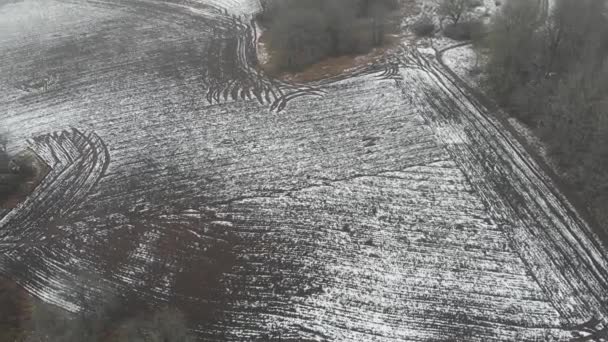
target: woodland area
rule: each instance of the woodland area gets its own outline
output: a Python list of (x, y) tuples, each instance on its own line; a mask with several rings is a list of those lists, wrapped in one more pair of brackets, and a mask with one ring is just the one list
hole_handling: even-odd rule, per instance
[(95, 300), (91, 298), (85, 299), (83, 310), (76, 315), (32, 297), (14, 283), (0, 276), (0, 342), (102, 342), (192, 342), (196, 340), (188, 331), (184, 315), (180, 311), (170, 308), (153, 308), (140, 305), (136, 309), (126, 309), (125, 303), (115, 299)]
[(375, 47), (383, 44), (387, 33), (393, 32), (397, 26), (397, 20), (390, 15), (397, 10), (399, 2), (395, 0), (322, 0), (303, 1), (293, 0), (267, 0), (262, 2), (263, 10), (258, 17), (258, 21), (266, 28), (275, 66), (281, 70), (298, 70), (315, 63), (327, 57), (364, 53)]
[(557, 0), (552, 12), (547, 15), (542, 13), (536, 2), (525, 0), (511, 0), (505, 4), (492, 23), (487, 41), (489, 59), (486, 68), (489, 89), (494, 97), (511, 113), (535, 129), (546, 145), (562, 176), (587, 202), (588, 206), (601, 225), (608, 224), (608, 20), (605, 0)]

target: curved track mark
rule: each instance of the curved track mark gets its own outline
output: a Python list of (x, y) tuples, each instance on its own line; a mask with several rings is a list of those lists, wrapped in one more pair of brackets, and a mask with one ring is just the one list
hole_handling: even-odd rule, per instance
[(34, 138), (29, 141), (32, 150), (45, 162), (51, 167), (51, 171), (29, 197), (23, 203), (6, 215), (0, 221), (0, 250), (8, 251), (19, 246), (36, 243), (46, 233), (44, 228), (49, 221), (53, 221), (70, 214), (73, 209), (80, 205), (105, 174), (110, 160), (107, 148), (99, 136), (92, 132), (84, 133), (76, 129), (49, 134)]
[(438, 62), (417, 53), (410, 54), (406, 59), (425, 72), (439, 87), (426, 86), (426, 99), (435, 110), (425, 114), (432, 124), (444, 127), (451, 141), (458, 140), (464, 144), (445, 144), (454, 158), (474, 182), (474, 186), (483, 188), (480, 193), (488, 194), (484, 200), (498, 221), (504, 222), (504, 228), (515, 248), (549, 298), (568, 324), (574, 324), (595, 316), (605, 321), (607, 317), (603, 303), (608, 291), (606, 252), (599, 240), (570, 203), (557, 189), (542, 167), (537, 164), (525, 148), (504, 125), (488, 114), (492, 108), (485, 105), (456, 74), (441, 64), (441, 51)]

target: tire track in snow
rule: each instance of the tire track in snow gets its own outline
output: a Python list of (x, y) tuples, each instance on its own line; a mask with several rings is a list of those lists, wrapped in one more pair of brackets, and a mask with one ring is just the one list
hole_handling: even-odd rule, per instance
[[(271, 85), (253, 69), (239, 69), (253, 59), (249, 46), (256, 34), (244, 32), (249, 19), (196, 3), (110, 2), (109, 20), (93, 26), (103, 39), (77, 40), (85, 46), (111, 48), (108, 54), (82, 52), (91, 69), (73, 73), (71, 65), (43, 92), (1, 99), (8, 109), (7, 118), (24, 132), (56, 130), (52, 120), (93, 129), (111, 146), (112, 168), (94, 192), (63, 221), (58, 215), (50, 224), (40, 226), (49, 233), (31, 245), (20, 245), (3, 255), (0, 268), (26, 286), (32, 293), (71, 310), (78, 310), (82, 299), (73, 293), (82, 285), (71, 282), (83, 268), (100, 275), (103, 284), (151, 303), (175, 303), (193, 312), (200, 339), (209, 341), (259, 339), (374, 341), (539, 341), (554, 333), (563, 337), (559, 316), (510, 242), (499, 220), (502, 200), (478, 184), (488, 165), (478, 166), (474, 155), (468, 159), (456, 153), (474, 153), (457, 147), (468, 136), (452, 133), (463, 129), (460, 111), (438, 113), (453, 103), (438, 103), (422, 117), (416, 104), (428, 108), (423, 91), (436, 91), (437, 81), (427, 79), (422, 70), (433, 66), (423, 55), (410, 60), (388, 58), (389, 63), (378, 63), (308, 86), (322, 91), (319, 102), (300, 97), (310, 89), (299, 85)], [(205, 65), (214, 65), (222, 52), (239, 71), (227, 67), (215, 75), (205, 76)], [(48, 37), (51, 48), (41, 52), (50, 63), (69, 54)], [(282, 115), (271, 115), (256, 97), (260, 96), (266, 106), (286, 97)], [(18, 44), (9, 50), (7, 64), (27, 56)], [(124, 88), (108, 90), (108, 78), (124, 82)], [(392, 80), (403, 73), (413, 74), (411, 79), (403, 78), (398, 89)], [(31, 69), (26, 62), (15, 64), (15, 74)], [(113, 38), (132, 35), (137, 38), (124, 44)], [(74, 32), (87, 32), (90, 26), (78, 23)], [(205, 97), (209, 88), (214, 88), (211, 106)], [(203, 77), (213, 86), (196, 88)], [(434, 135), (454, 146), (444, 149)], [(480, 198), (494, 211), (489, 215)], [(170, 68), (167, 76), (156, 69)], [(400, 64), (417, 70), (399, 70)]]
[[(45, 253), (46, 246), (54, 240), (64, 238), (57, 226), (71, 219), (72, 215), (96, 186), (107, 170), (110, 159), (108, 151), (103, 141), (94, 133), (73, 129), (35, 137), (29, 141), (30, 147), (50, 168), (49, 172), (28, 198), (0, 220), (0, 249), (3, 254), (0, 260), (0, 269), (13, 277), (31, 293), (60, 306), (74, 310), (74, 302), (56, 296), (50, 291), (40, 286), (40, 282), (45, 282), (49, 274), (62, 275), (61, 261), (55, 258), (60, 251)], [(22, 262), (27, 262), (28, 267), (23, 268)], [(50, 281), (49, 288), (57, 285)]]
[(68, 215), (81, 203), (97, 184), (107, 169), (109, 162), (109, 153), (102, 140), (95, 133), (83, 133), (76, 129), (36, 137), (30, 140), (30, 148), (51, 168), (50, 172), (27, 199), (0, 220), (0, 244), (5, 252), (9, 251), (15, 248), (37, 243), (46, 234), (44, 227), (51, 221)]
[(426, 73), (418, 76), (422, 84), (426, 83), (426, 101), (432, 105), (433, 111), (426, 111), (426, 115), (452, 154), (482, 193), (486, 194), (486, 203), (497, 219), (504, 222), (504, 228), (511, 238), (513, 244), (568, 325), (579, 324), (595, 317), (603, 321), (607, 320), (605, 302), (608, 291), (606, 254), (598, 239), (564, 196), (556, 190), (555, 186), (517, 141), (494, 119), (489, 116), (487, 109), (483, 106), (432, 59), (413, 52), (410, 58)]

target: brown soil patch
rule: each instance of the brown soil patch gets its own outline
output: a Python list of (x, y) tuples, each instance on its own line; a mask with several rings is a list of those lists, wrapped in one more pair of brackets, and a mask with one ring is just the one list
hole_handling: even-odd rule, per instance
[(385, 38), (385, 45), (374, 48), (366, 54), (358, 55), (350, 55), (335, 57), (329, 57), (298, 72), (286, 72), (277, 70), (273, 58), (273, 53), (268, 48), (268, 38), (263, 32), (258, 41), (258, 51), (267, 58), (259, 58), (259, 63), (258, 67), (263, 70), (266, 74), (278, 79), (288, 82), (297, 83), (308, 83), (322, 80), (340, 75), (363, 66), (371, 64), (385, 56), (387, 51), (398, 46), (401, 40), (399, 35), (387, 35)]
[(42, 181), (50, 171), (50, 167), (31, 150), (25, 150), (13, 159), (21, 165), (27, 164), (27, 166), (32, 168), (33, 171), (31, 176), (26, 179), (23, 183), (19, 185), (19, 189), (7, 198), (0, 199), (0, 208), (5, 209), (11, 209), (16, 207), (20, 203), (24, 201)]

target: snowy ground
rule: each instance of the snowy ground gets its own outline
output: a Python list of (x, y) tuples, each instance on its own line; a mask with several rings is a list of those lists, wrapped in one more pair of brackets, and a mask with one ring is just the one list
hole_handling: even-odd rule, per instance
[(10, 131), (13, 151), (30, 146), (53, 170), (26, 202), (0, 218), (0, 268), (34, 294), (74, 311), (80, 307), (79, 287), (95, 293), (112, 290), (125, 297), (176, 305), (188, 314), (201, 340), (384, 341), (569, 341), (575, 332), (588, 335), (603, 329), (607, 316), (608, 264), (604, 248), (544, 173), (494, 117), (441, 68), (432, 51), (404, 48), (381, 64), (309, 86), (297, 86), (270, 80), (252, 68), (256, 34), (246, 14), (258, 7), (257, 1), (85, 1), (25, 0), (0, 7), (0, 123)]
[[(456, 42), (445, 37), (439, 36), (431, 39), (432, 43), (426, 43), (427, 45), (431, 44), (439, 53), (442, 60), (446, 67), (452, 71), (462, 80), (472, 87), (478, 89), (483, 92), (484, 77), (483, 66), (487, 58), (483, 51), (476, 51), (469, 42)], [(514, 117), (508, 117), (507, 123), (528, 145), (532, 147), (535, 151), (552, 170), (558, 175), (559, 169), (555, 163), (550, 157), (545, 145), (532, 129)], [(472, 15), (479, 17), (479, 13), (487, 13), (494, 14), (501, 7), (497, 7), (495, 1), (485, 0), (483, 5), (477, 8)], [(546, 0), (540, 0), (539, 3), (545, 15), (549, 13), (554, 5), (554, 1)], [(489, 22), (491, 17), (480, 16)]]
[(457, 74), (461, 78), (471, 85), (477, 87), (481, 87), (483, 74), (479, 72), (484, 61), (484, 57), (482, 53), (476, 53), (470, 44), (466, 44), (461, 46), (453, 48), (449, 48), (443, 55), (443, 59), (447, 66)]

